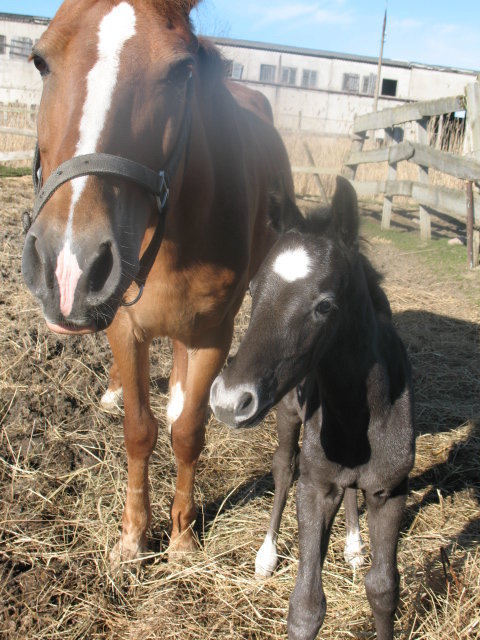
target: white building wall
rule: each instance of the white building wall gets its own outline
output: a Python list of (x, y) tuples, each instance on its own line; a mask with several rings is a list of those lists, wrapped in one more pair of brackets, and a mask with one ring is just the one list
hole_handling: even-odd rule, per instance
[(0, 54), (0, 103), (8, 104), (16, 102), (29, 105), (38, 105), (41, 96), (42, 84), (40, 76), (32, 64), (28, 62), (28, 58), (11, 57), (11, 48), (12, 40), (20, 37), (29, 38), (34, 46), (47, 26), (42, 20), (35, 22), (28, 22), (21, 20), (8, 20), (0, 19), (0, 35), (6, 36), (6, 50)]

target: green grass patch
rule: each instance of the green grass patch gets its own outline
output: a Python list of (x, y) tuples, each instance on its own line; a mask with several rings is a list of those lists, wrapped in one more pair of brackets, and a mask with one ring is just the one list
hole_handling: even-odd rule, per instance
[(448, 238), (434, 239), (427, 241), (421, 239), (418, 231), (381, 230), (380, 224), (370, 219), (362, 218), (360, 230), (362, 236), (368, 239), (375, 237), (382, 238), (392, 243), (401, 253), (409, 255), (416, 259), (441, 281), (447, 282), (451, 285), (457, 283), (475, 304), (480, 304), (480, 267), (470, 271), (467, 264), (467, 250), (465, 245), (448, 245)]
[(0, 178), (17, 177), (21, 177), (27, 175), (31, 175), (31, 167), (12, 167), (4, 165), (0, 165)]

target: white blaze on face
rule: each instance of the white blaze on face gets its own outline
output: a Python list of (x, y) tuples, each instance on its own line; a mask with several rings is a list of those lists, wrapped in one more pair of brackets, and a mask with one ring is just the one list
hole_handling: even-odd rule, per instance
[[(125, 43), (135, 34), (136, 17), (133, 7), (126, 2), (121, 2), (104, 17), (99, 25), (97, 51), (99, 57), (87, 77), (87, 91), (79, 128), (80, 135), (74, 155), (78, 156), (95, 152), (109, 112), (113, 94), (118, 78), (120, 56)], [(80, 177), (72, 180), (72, 196), (65, 236), (64, 246), (57, 260), (57, 272), (77, 274), (79, 269), (77, 260), (71, 249), (74, 210), (84, 190), (88, 177)], [(63, 287), (57, 274), (60, 290), (60, 305), (67, 310), (71, 307), (69, 300), (62, 298), (62, 291), (71, 290), (73, 296), (80, 274)], [(64, 266), (60, 265), (62, 259)]]
[(273, 267), (274, 272), (287, 282), (293, 282), (299, 279), (302, 279), (308, 276), (310, 272), (311, 259), (306, 251), (303, 247), (298, 247), (298, 248), (286, 250), (278, 255), (274, 262)]

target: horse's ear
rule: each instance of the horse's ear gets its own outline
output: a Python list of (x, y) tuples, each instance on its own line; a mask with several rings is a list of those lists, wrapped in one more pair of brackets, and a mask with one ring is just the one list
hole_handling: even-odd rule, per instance
[(358, 242), (359, 224), (358, 202), (355, 190), (349, 181), (341, 176), (337, 176), (336, 181), (336, 189), (332, 200), (331, 209), (331, 224), (336, 235), (342, 239), (347, 245), (352, 246)]
[(194, 8), (198, 5), (199, 5), (202, 0), (173, 0), (178, 3), (183, 12), (187, 15), (189, 15), (193, 8)]
[(292, 229), (296, 229), (301, 230), (304, 226), (305, 220), (297, 206), (287, 195), (282, 188), (275, 188), (269, 195), (269, 217), (271, 225), (278, 234), (282, 234)]

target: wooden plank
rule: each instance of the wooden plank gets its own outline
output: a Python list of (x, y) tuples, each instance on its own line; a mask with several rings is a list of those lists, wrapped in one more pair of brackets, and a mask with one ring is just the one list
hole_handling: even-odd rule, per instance
[(0, 152), (0, 162), (5, 162), (23, 160), (32, 160), (34, 155), (34, 150), (30, 151), (26, 151), (4, 152)]
[(339, 174), (339, 170), (338, 167), (326, 167), (304, 166), (292, 166), (291, 169), (292, 173), (306, 174), (323, 175), (334, 176)]
[(446, 113), (450, 113), (465, 109), (464, 96), (453, 96), (430, 101), (416, 102), (359, 116), (354, 119), (353, 132), (357, 134), (369, 130), (384, 129), (408, 122), (420, 120), (425, 117), (429, 117)]
[(465, 141), (464, 146), (465, 150), (472, 159), (480, 160), (480, 82), (466, 85), (466, 122)]
[[(358, 153), (361, 153), (363, 148), (367, 133), (363, 132), (358, 135), (353, 134), (352, 139), (350, 151), (350, 155)], [(354, 181), (356, 176), (357, 166), (355, 165), (347, 166), (349, 165), (344, 165), (342, 172), (343, 176), (351, 181)]]
[(352, 165), (375, 163), (387, 161), (390, 163), (396, 163), (405, 160), (409, 160), (414, 154), (414, 149), (413, 144), (407, 141), (389, 146), (385, 146), (378, 149), (374, 149), (365, 151), (351, 153), (345, 164)]
[[(418, 183), (414, 183), (412, 189), (412, 197), (418, 202), (435, 210), (463, 220), (466, 219), (467, 204), (465, 191), (461, 190), (452, 189), (445, 187), (426, 185)], [(480, 204), (480, 195), (474, 194), (474, 201), (475, 223), (480, 225), (480, 214), (479, 210)]]
[[(322, 195), (323, 200), (328, 207), (329, 201), (322, 183), (320, 177), (319, 172), (315, 171), (313, 174), (314, 179)], [(305, 151), (309, 162), (312, 168), (315, 168), (315, 162), (307, 140), (305, 138), (302, 142)]]
[[(415, 154), (421, 149), (427, 149), (435, 151), (428, 146), (428, 134), (427, 129), (429, 120), (428, 118), (424, 118), (417, 122), (417, 138), (419, 142), (414, 148)], [(431, 221), (429, 211), (425, 207), (420, 204), (419, 209), (420, 235), (423, 240), (431, 240)], [(429, 183), (429, 169), (428, 164), (422, 163), (418, 157), (416, 161), (419, 165), (419, 171), (418, 178), (420, 183), (428, 185)], [(436, 153), (442, 153), (437, 151), (436, 151)]]
[(15, 135), (19, 136), (36, 138), (38, 133), (34, 130), (26, 129), (20, 129), (0, 126), (0, 133), (3, 134)]
[(480, 180), (480, 162), (474, 160), (461, 157), (449, 152), (435, 150), (426, 144), (413, 143), (414, 154), (411, 160), (419, 165), (431, 168), (464, 180), (476, 181)]
[(385, 181), (353, 181), (352, 184), (356, 191), (358, 197), (369, 197), (374, 196), (385, 193)]
[[(391, 127), (385, 129), (385, 142), (389, 144), (389, 162), (387, 176), (387, 183), (396, 181), (397, 171), (397, 162), (396, 157), (402, 156), (402, 154), (397, 154), (395, 147), (402, 143), (404, 135), (403, 127), (389, 128)], [(391, 213), (393, 205), (393, 195), (385, 194), (382, 212), (381, 229), (390, 229)]]

